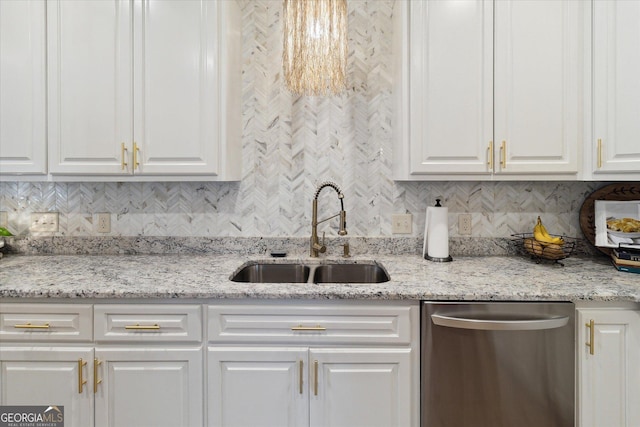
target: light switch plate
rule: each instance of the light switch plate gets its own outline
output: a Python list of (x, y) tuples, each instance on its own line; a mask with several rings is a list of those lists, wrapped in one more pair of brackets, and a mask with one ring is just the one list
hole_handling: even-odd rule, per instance
[(392, 234), (412, 234), (412, 214), (392, 214)]
[(59, 228), (59, 212), (43, 212), (39, 213), (31, 213), (31, 220), (30, 231), (35, 232), (57, 232)]

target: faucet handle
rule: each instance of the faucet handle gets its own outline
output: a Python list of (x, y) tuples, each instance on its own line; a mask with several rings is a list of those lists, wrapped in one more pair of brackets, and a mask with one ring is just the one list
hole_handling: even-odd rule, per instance
[(325, 240), (325, 232), (323, 232), (322, 240), (322, 244), (317, 243), (313, 243), (313, 249), (317, 250), (320, 253), (325, 253), (327, 248), (326, 249)]

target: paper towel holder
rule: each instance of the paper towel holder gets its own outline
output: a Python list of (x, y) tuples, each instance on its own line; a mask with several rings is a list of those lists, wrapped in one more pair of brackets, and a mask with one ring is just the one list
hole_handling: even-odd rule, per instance
[[(428, 255), (427, 246), (427, 237), (429, 226), (429, 213), (428, 215), (429, 208), (427, 208), (427, 214), (425, 222), (425, 229), (423, 247), (423, 255), (424, 259), (434, 262), (449, 262), (453, 261), (452, 257), (449, 255), (445, 257), (435, 257)], [(441, 199), (436, 199), (436, 203), (434, 207), (441, 208), (442, 206), (440, 203)], [(447, 238), (448, 240), (448, 233)]]

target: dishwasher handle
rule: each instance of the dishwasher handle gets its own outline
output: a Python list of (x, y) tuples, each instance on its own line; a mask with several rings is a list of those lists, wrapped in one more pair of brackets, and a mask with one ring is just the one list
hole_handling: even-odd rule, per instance
[(448, 315), (432, 314), (431, 318), (434, 324), (441, 326), (463, 329), (503, 331), (541, 330), (559, 328), (564, 326), (569, 322), (569, 317), (565, 316), (559, 317), (552, 317), (529, 319), (517, 319), (517, 318), (506, 320), (457, 317)]

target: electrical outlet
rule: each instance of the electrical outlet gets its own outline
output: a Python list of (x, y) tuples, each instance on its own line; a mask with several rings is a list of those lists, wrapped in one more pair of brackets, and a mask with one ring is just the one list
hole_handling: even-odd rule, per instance
[(95, 216), (95, 224), (96, 232), (103, 233), (109, 233), (111, 228), (110, 226), (110, 222), (111, 217), (110, 213), (96, 213)]
[(461, 235), (471, 235), (472, 233), (472, 218), (471, 214), (466, 213), (468, 214), (459, 214), (458, 217), (458, 233)]
[(412, 234), (412, 214), (392, 214), (392, 234)]
[(41, 213), (31, 213), (31, 221), (30, 230), (33, 232), (57, 232), (59, 228), (59, 212), (45, 212)]
[(0, 213), (0, 227), (7, 228), (8, 226), (8, 212), (4, 211), (3, 211), (1, 212)]

